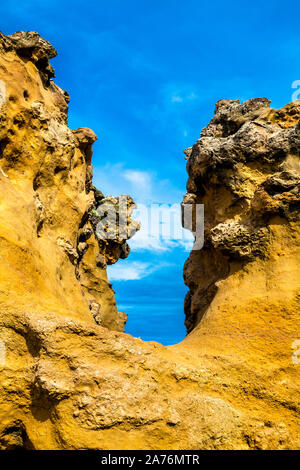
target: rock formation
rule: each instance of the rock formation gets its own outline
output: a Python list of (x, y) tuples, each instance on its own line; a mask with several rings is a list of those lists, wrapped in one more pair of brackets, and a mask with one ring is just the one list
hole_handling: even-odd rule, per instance
[[(284, 305), (294, 298), (297, 288), (297, 231), (299, 222), (300, 178), (300, 163), (299, 159), (300, 145), (300, 110), (299, 103), (291, 103), (279, 111), (270, 109), (270, 101), (264, 98), (256, 98), (240, 104), (239, 101), (221, 100), (216, 105), (215, 115), (207, 127), (203, 129), (201, 137), (193, 147), (186, 150), (188, 176), (187, 193), (182, 204), (204, 204), (205, 212), (205, 245), (201, 251), (193, 251), (186, 263), (184, 275), (186, 283), (190, 289), (185, 301), (186, 323), (188, 331), (192, 330), (202, 319), (223, 281), (235, 272), (240, 274), (256, 268), (260, 272), (252, 277), (258, 281), (262, 273), (260, 286), (269, 298), (277, 291)], [(290, 257), (294, 257), (294, 263), (286, 265), (286, 272), (282, 270), (283, 264)], [(272, 280), (272, 275), (277, 273), (277, 264), (282, 267), (280, 276)], [(281, 295), (289, 283), (288, 298)], [(252, 294), (257, 299), (257, 291), (251, 288)], [(248, 294), (244, 299), (247, 304), (249, 300)], [(286, 243), (290, 250), (296, 250), (289, 253)], [(284, 283), (280, 289), (280, 281)]]
[(8, 303), (12, 302), (15, 308), (39, 308), (41, 298), (47, 300), (49, 307), (55, 310), (65, 309), (67, 305), (73, 316), (84, 319), (93, 315), (96, 322), (114, 330), (123, 331), (126, 315), (117, 311), (113, 290), (107, 279), (105, 267), (130, 253), (125, 239), (102, 241), (97, 239), (94, 213), (105, 198), (92, 184), (92, 146), (97, 138), (92, 130), (85, 128), (70, 130), (67, 124), (69, 95), (53, 83), (54, 71), (48, 60), (56, 55), (55, 49), (35, 32), (20, 32), (8, 37), (0, 35), (1, 66), (0, 70), (1, 96), (0, 146), (1, 188), (1, 250), (7, 265), (4, 273), (4, 287)]
[(89, 129), (70, 130), (67, 125), (68, 94), (53, 83), (54, 72), (48, 60), (56, 55), (56, 50), (36, 33), (20, 32), (8, 37), (0, 35), (0, 412), (0, 449), (299, 449), (299, 369), (297, 348), (299, 337), (299, 103), (292, 103), (280, 110), (272, 110), (267, 99), (251, 100), (241, 104), (235, 101), (220, 101), (211, 122), (202, 132), (202, 138), (190, 149), (186, 150), (189, 179), (183, 204), (205, 204), (205, 243), (202, 250), (192, 251), (185, 267), (185, 280), (190, 289), (186, 302), (186, 324), (190, 333), (182, 343), (168, 348), (154, 342), (145, 342), (122, 333), (126, 315), (117, 312), (113, 291), (106, 277), (106, 265), (128, 255), (126, 241), (139, 227), (130, 217), (134, 203), (126, 196), (128, 231), (106, 240), (100, 234), (112, 231), (100, 214), (104, 204), (117, 208), (119, 223), (122, 219), (118, 199), (105, 196), (92, 185), (92, 145), (97, 136)]

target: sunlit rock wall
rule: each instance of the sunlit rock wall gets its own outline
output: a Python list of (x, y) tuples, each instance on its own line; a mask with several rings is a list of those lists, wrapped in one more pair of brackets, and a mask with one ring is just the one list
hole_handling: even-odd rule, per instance
[(92, 145), (97, 137), (88, 129), (70, 130), (67, 125), (68, 94), (53, 84), (53, 70), (47, 61), (56, 54), (52, 46), (35, 33), (18, 33), (10, 37), (0, 36), (0, 449), (299, 449), (299, 221), (298, 217), (299, 163), (299, 105), (291, 104), (279, 111), (270, 109), (268, 100), (260, 99), (241, 104), (227, 101), (218, 103), (216, 115), (192, 149), (187, 150), (189, 177), (187, 203), (205, 203), (205, 242), (202, 250), (192, 252), (185, 268), (185, 280), (191, 290), (186, 302), (187, 325), (190, 333), (182, 343), (168, 348), (153, 342), (145, 342), (122, 333), (125, 315), (118, 314), (112, 290), (106, 275), (106, 265), (128, 255), (126, 240), (139, 226), (129, 220), (134, 203), (127, 197), (128, 233), (103, 241), (103, 230), (111, 233), (112, 227), (104, 224), (102, 208), (107, 203), (119, 210), (118, 199), (106, 197), (92, 186)]

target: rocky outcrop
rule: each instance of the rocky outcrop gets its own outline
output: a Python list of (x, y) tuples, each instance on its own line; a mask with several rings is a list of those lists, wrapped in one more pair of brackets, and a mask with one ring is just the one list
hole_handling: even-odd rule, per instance
[[(39, 308), (41, 299), (45, 297), (54, 310), (59, 309), (68, 303), (70, 312), (81, 319), (90, 318), (102, 325), (123, 332), (126, 315), (118, 313), (111, 284), (107, 280), (106, 265), (114, 263), (121, 257), (128, 257), (129, 251), (126, 241), (132, 233), (120, 240), (98, 240), (93, 215), (104, 198), (103, 194), (92, 186), (92, 146), (97, 138), (92, 130), (85, 128), (70, 130), (67, 126), (69, 97), (67, 93), (53, 83), (54, 71), (48, 60), (56, 56), (56, 50), (35, 32), (20, 32), (8, 37), (0, 35), (0, 79), (2, 100), (0, 122), (1, 209), (1, 239), (2, 251), (10, 262), (4, 271), (6, 299), (14, 304), (14, 308)], [(27, 272), (22, 272), (21, 265)]]
[[(54, 77), (55, 75), (53, 67), (50, 65), (49, 60), (57, 56), (57, 52), (51, 44), (40, 36), (37, 32), (31, 32), (19, 31), (9, 36), (5, 36), (0, 31), (0, 41), (1, 39), (0, 50), (2, 53), (15, 52), (25, 62), (28, 60), (35, 65), (39, 72), (41, 78), (46, 86), (50, 86), (50, 79)], [(65, 96), (67, 102), (69, 102), (69, 98), (66, 92), (62, 91)]]
[(274, 253), (274, 241), (278, 235), (278, 228), (281, 226), (286, 235), (293, 238), (298, 225), (300, 192), (299, 186), (300, 178), (299, 150), (300, 146), (300, 109), (298, 103), (292, 103), (278, 111), (270, 108), (270, 101), (264, 98), (258, 98), (244, 102), (225, 100), (219, 101), (216, 106), (215, 115), (207, 127), (203, 129), (201, 137), (193, 147), (185, 151), (188, 159), (187, 166), (189, 177), (187, 189), (183, 204), (205, 204), (205, 244), (201, 253), (193, 251), (185, 266), (185, 280), (190, 289), (185, 301), (186, 323), (189, 332), (195, 328), (207, 311), (217, 291), (218, 282), (230, 276), (233, 270), (245, 270), (247, 263), (262, 260), (266, 267)]
[[(184, 204), (205, 203), (205, 242), (203, 250), (193, 250), (185, 266), (185, 281), (191, 289), (186, 301), (187, 326), (191, 332), (182, 343), (168, 348), (154, 342), (144, 342), (121, 332), (126, 316), (118, 314), (112, 290), (106, 275), (106, 265), (128, 254), (126, 240), (139, 226), (130, 219), (134, 201), (124, 196), (125, 212), (119, 199), (106, 197), (92, 185), (92, 145), (96, 137), (89, 129), (70, 130), (67, 125), (68, 95), (52, 82), (53, 71), (48, 62), (55, 52), (49, 44), (35, 33), (22, 32), (10, 37), (0, 36), (0, 373), (0, 449), (299, 449), (299, 342), (299, 223), (298, 214), (299, 140), (299, 105), (294, 103), (278, 111), (270, 109), (268, 100), (262, 99), (242, 103), (224, 101), (218, 103), (216, 114), (194, 147), (187, 150), (189, 179)], [(110, 207), (116, 209), (117, 226), (113, 231)]]

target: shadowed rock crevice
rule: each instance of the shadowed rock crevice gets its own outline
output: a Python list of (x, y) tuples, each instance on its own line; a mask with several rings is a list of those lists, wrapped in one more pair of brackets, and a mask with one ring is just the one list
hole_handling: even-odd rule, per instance
[(0, 450), (15, 450), (13, 451), (22, 450), (34, 450), (34, 448), (28, 437), (24, 424), (20, 420), (16, 420), (3, 430), (0, 436)]

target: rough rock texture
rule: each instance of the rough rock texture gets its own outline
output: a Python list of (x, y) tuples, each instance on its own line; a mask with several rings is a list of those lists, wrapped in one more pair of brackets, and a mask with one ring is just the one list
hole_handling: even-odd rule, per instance
[[(10, 37), (0, 37), (0, 411), (0, 449), (276, 449), (299, 448), (299, 365), (292, 361), (293, 346), (299, 332), (299, 228), (297, 210), (299, 163), (299, 105), (292, 104), (278, 111), (270, 109), (267, 100), (254, 100), (241, 104), (229, 101), (218, 103), (216, 115), (193, 148), (187, 150), (189, 178), (187, 202), (204, 202), (206, 214), (205, 248), (192, 252), (185, 269), (185, 279), (191, 290), (186, 303), (187, 325), (192, 332), (181, 344), (166, 348), (154, 342), (144, 342), (112, 329), (121, 329), (123, 319), (118, 316), (113, 294), (106, 277), (105, 265), (128, 253), (123, 233), (105, 244), (101, 238), (103, 221), (97, 208), (105, 203), (117, 205), (113, 197), (105, 201), (101, 192), (92, 186), (91, 147), (96, 137), (89, 129), (69, 130), (67, 126), (67, 95), (51, 81), (53, 73), (48, 61), (55, 53), (52, 47), (35, 33), (19, 33)], [(130, 224), (129, 235), (138, 227)], [(128, 217), (133, 203), (128, 199)]]
[[(201, 137), (193, 147), (185, 151), (188, 160), (187, 169), (189, 176), (187, 187), (188, 192), (184, 198), (183, 204), (205, 204), (205, 244), (201, 252), (194, 250), (186, 263), (184, 273), (186, 283), (190, 289), (185, 301), (186, 323), (188, 331), (194, 329), (207, 311), (220, 286), (225, 279), (244, 275), (252, 269), (260, 271), (252, 278), (259, 278), (261, 272), (266, 296), (270, 297), (274, 292), (284, 290), (285, 284), (290, 283), (288, 297), (283, 296), (282, 303), (296, 299), (298, 258), (297, 257), (299, 221), (300, 184), (300, 163), (299, 159), (300, 147), (300, 103), (291, 103), (279, 111), (270, 109), (270, 101), (264, 98), (256, 98), (240, 104), (239, 101), (221, 100), (216, 105), (215, 115), (207, 127), (203, 129)], [(286, 261), (286, 271), (282, 271), (278, 279), (272, 277), (279, 267), (281, 270)], [(294, 256), (294, 261), (291, 265), (286, 260)], [(258, 292), (254, 290), (252, 295), (257, 296)], [(250, 301), (248, 294), (244, 302)], [(284, 286), (279, 285), (284, 278)]]
[(116, 262), (120, 256), (125, 257), (130, 253), (125, 238), (98, 242), (93, 214), (105, 196), (92, 185), (92, 146), (97, 138), (92, 130), (85, 128), (70, 130), (67, 125), (68, 95), (49, 79), (55, 74), (48, 60), (56, 55), (55, 49), (35, 32), (20, 32), (8, 37), (0, 35), (0, 73), (1, 109), (0, 113), (1, 223), (1, 280), (5, 297), (5, 305), (3, 312), (7, 309), (41, 309), (41, 299), (48, 305), (47, 309), (59, 312), (68, 309), (71, 316), (81, 319), (94, 318), (96, 322), (115, 330), (123, 331), (126, 317), (123, 313), (118, 314), (113, 291), (106, 275), (106, 265)]

